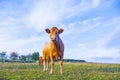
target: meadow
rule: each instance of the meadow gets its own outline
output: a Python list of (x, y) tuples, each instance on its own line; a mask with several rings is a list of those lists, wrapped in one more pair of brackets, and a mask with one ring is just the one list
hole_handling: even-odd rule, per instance
[(64, 73), (62, 74), (59, 73), (59, 64), (57, 61), (55, 64), (55, 73), (52, 75), (49, 74), (50, 68), (49, 68), (48, 72), (44, 72), (43, 69), (43, 67), (38, 65), (38, 63), (0, 63), (0, 80), (120, 80), (120, 64), (102, 64), (98, 63), (100, 64), (94, 63), (76, 63), (64, 62), (64, 67), (63, 65)]

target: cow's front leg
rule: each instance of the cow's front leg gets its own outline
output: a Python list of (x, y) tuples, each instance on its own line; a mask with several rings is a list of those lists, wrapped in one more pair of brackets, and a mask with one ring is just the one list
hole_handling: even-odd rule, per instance
[(53, 74), (54, 72), (54, 63), (52, 55), (50, 58), (51, 62), (51, 67), (50, 74)]
[(46, 63), (44, 59), (43, 63), (44, 71), (46, 71)]

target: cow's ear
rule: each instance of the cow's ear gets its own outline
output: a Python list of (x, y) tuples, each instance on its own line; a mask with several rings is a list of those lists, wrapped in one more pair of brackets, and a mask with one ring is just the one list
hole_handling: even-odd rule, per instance
[(60, 34), (65, 30), (63, 29), (61, 29), (57, 32)]
[(47, 28), (45, 29), (46, 33), (48, 33), (49, 35), (50, 31), (48, 28)]

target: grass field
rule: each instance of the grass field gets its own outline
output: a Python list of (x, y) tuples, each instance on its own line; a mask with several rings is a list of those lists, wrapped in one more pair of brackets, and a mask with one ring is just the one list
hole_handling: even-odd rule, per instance
[[(120, 64), (103, 64), (87, 63), (74, 63), (64, 62), (64, 67), (63, 65), (64, 71), (65, 72), (61, 75), (59, 72), (59, 63), (57, 63), (59, 62), (55, 63), (55, 73), (52, 75), (49, 74), (49, 70), (48, 72), (44, 72), (42, 66), (38, 66), (38, 64), (36, 63), (0, 63), (0, 80), (120, 80)], [(50, 71), (50, 68), (49, 69)]]

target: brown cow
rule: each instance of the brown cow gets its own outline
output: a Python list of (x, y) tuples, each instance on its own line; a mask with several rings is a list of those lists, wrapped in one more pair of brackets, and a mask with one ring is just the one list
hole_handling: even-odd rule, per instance
[(49, 57), (51, 62), (51, 67), (50, 74), (53, 74), (54, 72), (54, 59), (53, 61), (54, 57), (57, 61), (59, 56), (60, 58), (60, 72), (62, 75), (63, 71), (62, 66), (63, 64), (62, 59), (63, 61), (64, 49), (64, 45), (62, 41), (59, 36), (59, 33), (60, 35), (63, 31), (63, 29), (58, 30), (58, 28), (57, 27), (53, 27), (50, 29), (45, 29), (45, 30), (50, 36), (50, 40), (51, 38), (50, 42), (45, 44), (43, 50), (44, 65), (44, 71), (47, 71), (48, 69), (48, 63)]
[[(40, 65), (43, 66), (43, 62), (44, 60), (42, 56), (39, 57), (39, 62), (38, 62), (40, 67)], [(51, 59), (48, 59), (48, 64), (50, 60)]]
[(41, 55), (39, 58), (39, 66), (42, 65), (43, 67), (43, 57)]

